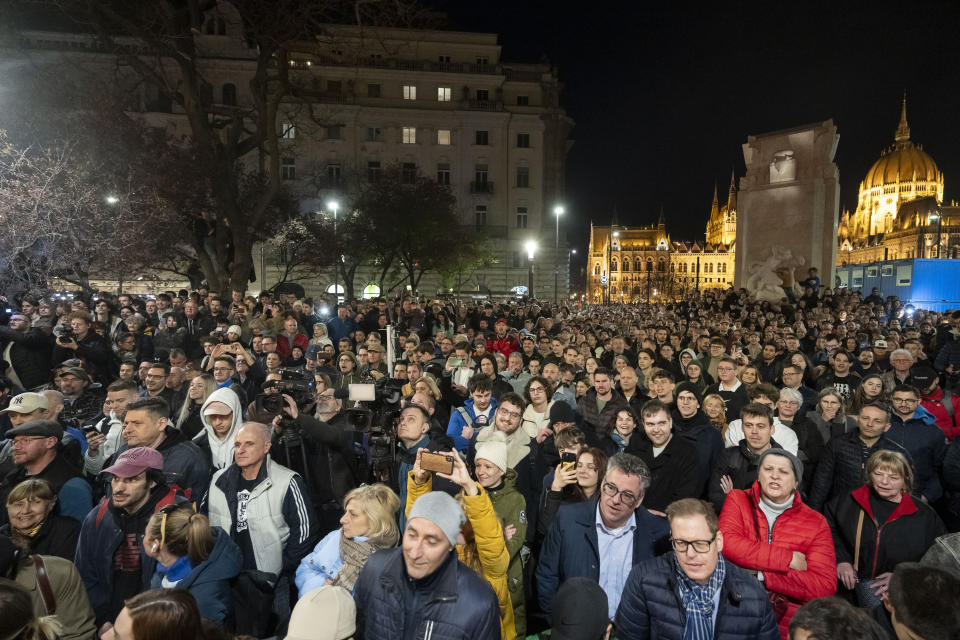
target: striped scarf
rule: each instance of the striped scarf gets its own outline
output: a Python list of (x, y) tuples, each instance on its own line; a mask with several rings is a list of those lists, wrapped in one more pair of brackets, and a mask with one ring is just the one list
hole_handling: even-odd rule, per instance
[(674, 558), (674, 563), (677, 577), (679, 593), (686, 612), (686, 619), (683, 635), (683, 640), (713, 640), (713, 627), (714, 596), (721, 587), (725, 577), (725, 562), (722, 555), (719, 555), (717, 565), (707, 584), (701, 585), (687, 577)]

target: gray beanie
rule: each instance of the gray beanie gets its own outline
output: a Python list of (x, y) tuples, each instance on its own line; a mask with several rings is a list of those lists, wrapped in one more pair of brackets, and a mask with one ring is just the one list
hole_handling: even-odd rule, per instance
[(798, 484), (801, 482), (803, 473), (803, 464), (797, 456), (781, 448), (770, 448), (761, 454), (758, 461), (758, 467), (762, 464), (765, 457), (769, 455), (775, 455), (787, 458), (790, 462), (795, 475), (795, 479)]
[(422, 518), (438, 526), (444, 533), (453, 547), (456, 547), (461, 525), (466, 522), (466, 518), (458, 502), (450, 495), (441, 491), (432, 491), (417, 499), (413, 505), (407, 520), (411, 520), (415, 518)]

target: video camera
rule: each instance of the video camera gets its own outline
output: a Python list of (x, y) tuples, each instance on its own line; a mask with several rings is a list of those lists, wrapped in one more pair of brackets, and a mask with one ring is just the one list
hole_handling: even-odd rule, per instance
[[(280, 369), (281, 380), (273, 380), (263, 383), (262, 388), (264, 393), (258, 394), (255, 399), (257, 413), (267, 413), (281, 416), (280, 423), (283, 434), (293, 426), (293, 420), (282, 412), (286, 404), (283, 395), (288, 395), (293, 399), (300, 411), (308, 410), (315, 402), (315, 384), (313, 379), (306, 374), (296, 369)], [(277, 393), (265, 393), (271, 389), (276, 389)]]
[(396, 422), (400, 415), (403, 385), (405, 381), (384, 377), (375, 382), (364, 384), (350, 384), (346, 390), (336, 390), (334, 397), (349, 399), (357, 402), (356, 406), (343, 412), (348, 424), (347, 429), (365, 434), (369, 445), (369, 470), (373, 479), (382, 479), (385, 473), (394, 473), (396, 448)]

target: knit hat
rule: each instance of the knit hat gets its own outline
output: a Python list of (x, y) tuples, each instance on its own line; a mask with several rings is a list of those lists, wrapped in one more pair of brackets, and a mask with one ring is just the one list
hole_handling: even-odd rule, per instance
[(684, 369), (684, 374), (687, 375), (687, 369), (692, 365), (698, 366), (701, 370), (701, 373), (705, 371), (705, 368), (701, 360), (697, 358), (692, 358), (687, 364)]
[(556, 401), (551, 407), (549, 413), (549, 421), (551, 426), (557, 423), (573, 423), (576, 421), (574, 411), (567, 402), (561, 401)]
[(781, 448), (770, 448), (762, 453), (759, 458), (757, 466), (762, 466), (764, 458), (770, 455), (775, 455), (785, 457), (790, 461), (795, 477), (797, 484), (801, 481), (803, 474), (803, 464), (797, 456)]
[(573, 577), (564, 581), (554, 596), (551, 637), (555, 640), (596, 640), (603, 637), (609, 623), (608, 616), (608, 600), (606, 594), (596, 581), (585, 577)]
[(507, 452), (506, 437), (503, 432), (496, 431), (490, 434), (485, 441), (477, 443), (476, 448), (475, 459), (484, 459), (494, 464), (504, 472), (507, 470)]
[(676, 385), (673, 392), (674, 399), (682, 392), (686, 391), (692, 393), (696, 398), (698, 403), (702, 405), (702, 397), (700, 391), (696, 385), (688, 381), (684, 381)]
[(286, 640), (345, 640), (353, 636), (356, 630), (356, 607), (353, 598), (347, 590), (339, 586), (326, 585), (310, 591), (300, 598), (293, 610), (289, 621)]
[(417, 499), (410, 511), (407, 521), (417, 518), (422, 518), (438, 526), (444, 533), (453, 547), (456, 547), (461, 525), (466, 522), (466, 518), (460, 506), (454, 498), (448, 494), (440, 491), (432, 491)]
[(227, 328), (227, 333), (233, 333), (239, 336), (242, 334), (242, 330), (240, 326), (238, 325), (232, 325)]

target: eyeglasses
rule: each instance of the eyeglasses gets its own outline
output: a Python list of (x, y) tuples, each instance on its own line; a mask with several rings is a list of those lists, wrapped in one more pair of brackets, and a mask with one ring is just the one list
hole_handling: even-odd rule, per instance
[(622, 502), (629, 505), (635, 504), (641, 499), (630, 491), (620, 490), (615, 484), (608, 482), (604, 482), (602, 486), (602, 491), (605, 496), (612, 498), (619, 495)]
[(519, 420), (522, 416), (522, 412), (510, 411), (502, 407), (497, 408), (497, 413), (501, 413), (506, 416), (514, 420)]
[(716, 540), (716, 536), (715, 536), (709, 540), (699, 540), (689, 541), (671, 538), (670, 541), (674, 550), (679, 553), (686, 553), (689, 547), (692, 546), (695, 552), (700, 554), (707, 553), (710, 549), (712, 543)]
[(28, 442), (32, 441), (41, 440), (46, 440), (47, 438), (53, 436), (22, 436), (20, 437), (15, 437), (13, 440), (12, 446), (25, 446)]
[(896, 398), (891, 399), (893, 403), (898, 404), (904, 403), (909, 404), (916, 404), (919, 402), (918, 399), (912, 398)]
[(545, 391), (544, 387), (540, 386), (536, 386), (536, 387), (531, 386), (529, 389), (530, 394), (531, 393), (535, 393), (545, 392)]

